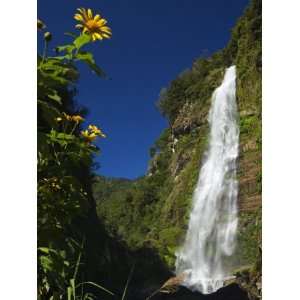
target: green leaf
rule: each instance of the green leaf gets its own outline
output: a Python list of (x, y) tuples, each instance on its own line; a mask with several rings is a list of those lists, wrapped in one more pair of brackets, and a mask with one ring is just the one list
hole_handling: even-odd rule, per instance
[(57, 136), (58, 139), (67, 140), (73, 140), (75, 136), (71, 134), (62, 133), (58, 133)]
[(67, 54), (65, 55), (59, 56), (55, 56), (55, 59), (60, 61), (67, 60), (71, 60), (72, 58), (72, 54)]
[(66, 260), (64, 260), (63, 264), (64, 262), (64, 266), (69, 267), (70, 266), (70, 262)]
[(52, 271), (53, 269), (53, 263), (51, 259), (49, 257), (45, 256), (41, 256), (40, 258), (41, 266), (42, 266), (44, 270)]
[(38, 90), (44, 85), (44, 89), (55, 88), (61, 85), (66, 85), (72, 82), (75, 82), (78, 78), (78, 74), (77, 70), (74, 65), (70, 62), (63, 61), (66, 59), (70, 59), (71, 53), (64, 56), (48, 57), (46, 62), (39, 68), (38, 73)]
[[(57, 143), (61, 145), (61, 146), (65, 146), (69, 143), (73, 143), (76, 137), (72, 134), (69, 134), (61, 132), (57, 132), (56, 130), (52, 129), (50, 133), (46, 136), (49, 137), (49, 143)], [(67, 154), (69, 153), (64, 153)]]
[(75, 300), (76, 298), (75, 284), (75, 280), (73, 277), (71, 280), (70, 278), (70, 283), (72, 290), (74, 298)]
[(65, 52), (69, 53), (73, 53), (71, 52), (75, 49), (75, 45), (62, 45), (64, 46), (60, 46), (56, 47), (56, 50), (59, 52), (67, 51)]
[(86, 63), (98, 76), (102, 77), (106, 77), (106, 75), (102, 69), (98, 66), (96, 64), (92, 53), (84, 51), (82, 51), (76, 54), (76, 60), (80, 60)]
[(51, 99), (59, 103), (60, 104), (62, 104), (61, 99), (61, 98), (58, 94), (56, 90), (51, 89), (52, 92), (53, 90), (53, 94), (48, 94), (47, 96)]
[(70, 286), (68, 287), (67, 288), (67, 294), (68, 300), (71, 300), (72, 296), (72, 290)]
[(38, 250), (44, 253), (49, 254), (49, 252), (52, 250), (50, 248), (46, 247), (39, 247)]
[(85, 34), (82, 34), (76, 38), (73, 43), (74, 43), (74, 44), (78, 51), (82, 46), (83, 46), (91, 41), (91, 37), (89, 35)]

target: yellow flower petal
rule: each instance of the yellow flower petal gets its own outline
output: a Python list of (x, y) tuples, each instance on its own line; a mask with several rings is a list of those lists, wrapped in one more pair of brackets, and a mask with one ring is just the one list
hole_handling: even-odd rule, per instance
[(93, 34), (96, 39), (102, 39), (100, 34), (99, 33), (95, 33)]
[(81, 14), (75, 14), (74, 17), (75, 20), (80, 21), (84, 21), (84, 20)]
[(86, 22), (88, 19), (89, 19), (87, 13), (86, 9), (82, 8), (82, 14), (85, 19)]
[(96, 135), (93, 133), (89, 135), (89, 139), (93, 140), (96, 139), (97, 135)]
[(93, 17), (91, 9), (89, 9), (87, 10), (88, 18), (92, 19)]
[(106, 33), (111, 34), (111, 29), (109, 27), (105, 26), (103, 27), (101, 27), (101, 31)]
[(86, 12), (84, 8), (78, 8), (77, 10), (80, 12), (84, 19), (86, 19)]
[(102, 36), (109, 39), (110, 37), (111, 39), (111, 36), (105, 33), (102, 33)]
[(104, 19), (100, 19), (101, 20), (97, 21), (97, 24), (99, 27), (104, 25), (108, 22)]
[(81, 131), (81, 135), (84, 137), (88, 137), (89, 135), (89, 134), (88, 130), (83, 130), (85, 131)]
[(95, 14), (94, 21), (96, 22), (100, 20), (101, 18), (101, 17), (98, 13), (96, 16)]

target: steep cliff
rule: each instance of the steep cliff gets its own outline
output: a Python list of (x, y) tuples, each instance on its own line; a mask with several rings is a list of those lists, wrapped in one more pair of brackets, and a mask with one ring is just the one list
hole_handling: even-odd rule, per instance
[(112, 235), (125, 241), (130, 248), (137, 249), (144, 247), (152, 248), (169, 267), (173, 270), (176, 248), (181, 245), (186, 231), (192, 196), (197, 179), (201, 162), (207, 146), (208, 123), (207, 118), (212, 92), (220, 83), (223, 77), (225, 68), (233, 64), (237, 66), (237, 97), (240, 120), (240, 150), (238, 176), (239, 180), (239, 232), (236, 259), (236, 267), (253, 266), (258, 259), (261, 233), (261, 0), (253, 0), (233, 29), (230, 41), (226, 47), (209, 57), (196, 59), (191, 68), (185, 71), (172, 81), (168, 87), (162, 90), (158, 104), (160, 110), (169, 122), (169, 126), (161, 135), (150, 150), (151, 158), (147, 174), (135, 181), (128, 181), (99, 178), (95, 184), (94, 193), (97, 203), (97, 210)]

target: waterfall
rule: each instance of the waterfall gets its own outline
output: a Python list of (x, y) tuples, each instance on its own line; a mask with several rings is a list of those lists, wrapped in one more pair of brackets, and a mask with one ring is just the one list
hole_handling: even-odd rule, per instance
[(205, 294), (211, 293), (222, 287), (225, 279), (230, 275), (227, 266), (234, 253), (238, 219), (237, 203), (238, 185), (236, 177), (236, 161), (238, 156), (239, 138), (238, 118), (236, 100), (236, 66), (227, 67), (222, 84), (214, 91), (208, 119), (210, 127), (208, 150), (200, 171), (196, 188), (193, 195), (193, 204), (189, 221), (188, 229), (183, 247), (176, 254), (176, 275), (185, 273), (184, 285), (193, 290), (197, 290)]

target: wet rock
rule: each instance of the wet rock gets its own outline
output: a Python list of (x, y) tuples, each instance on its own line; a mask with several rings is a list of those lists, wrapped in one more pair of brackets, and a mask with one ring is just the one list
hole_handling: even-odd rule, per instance
[(208, 295), (204, 295), (198, 292), (194, 292), (184, 287), (180, 286), (175, 293), (159, 293), (153, 296), (151, 299), (156, 300), (250, 300), (246, 291), (241, 288), (236, 284), (232, 284), (220, 289), (214, 293)]

